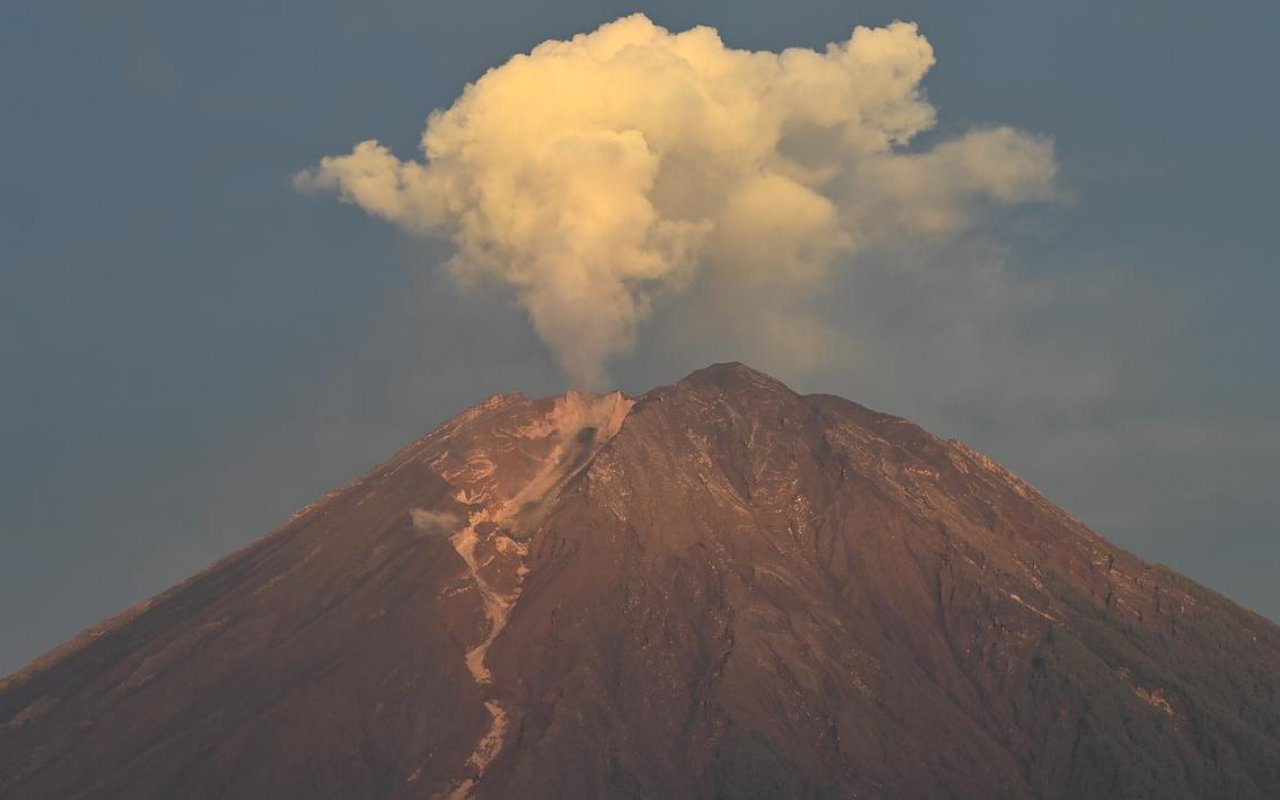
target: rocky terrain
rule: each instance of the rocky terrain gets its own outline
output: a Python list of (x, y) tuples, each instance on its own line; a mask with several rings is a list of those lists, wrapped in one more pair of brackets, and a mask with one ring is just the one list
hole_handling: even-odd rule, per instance
[(1096, 535), (990, 459), (902, 420), (829, 395), (801, 396), (759, 372), (728, 363), (635, 397), (575, 393), (543, 400), (499, 395), (471, 408), (242, 551), (52, 652), (0, 684), (0, 799), (99, 798), (1280, 798), (1280, 628), (1170, 570), (1145, 563)]

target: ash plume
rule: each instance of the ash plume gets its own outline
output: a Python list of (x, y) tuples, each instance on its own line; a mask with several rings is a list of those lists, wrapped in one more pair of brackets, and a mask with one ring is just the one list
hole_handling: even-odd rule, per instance
[(978, 128), (925, 149), (908, 147), (914, 138), (935, 126), (935, 110), (921, 91), (921, 81), (935, 62), (933, 48), (912, 23), (856, 29), (848, 39), (817, 50), (751, 51), (727, 47), (709, 26), (673, 34), (637, 13), (566, 41), (547, 41), (482, 75), (448, 109), (432, 111), (421, 140), (422, 160), (402, 160), (377, 141), (368, 140), (295, 176), (297, 189), (330, 192), (411, 232), (449, 237), (457, 249), (446, 269), (463, 286), (493, 281), (511, 288), (537, 333), (573, 381), (588, 387), (605, 383), (608, 360), (630, 351), (654, 304), (699, 280), (714, 282), (749, 300), (743, 315), (757, 314), (795, 332), (816, 329), (804, 306), (834, 270), (856, 268), (859, 251), (921, 236), (950, 236), (975, 226), (993, 208), (1051, 199), (1055, 193), (1056, 160), (1049, 139), (1007, 127)]

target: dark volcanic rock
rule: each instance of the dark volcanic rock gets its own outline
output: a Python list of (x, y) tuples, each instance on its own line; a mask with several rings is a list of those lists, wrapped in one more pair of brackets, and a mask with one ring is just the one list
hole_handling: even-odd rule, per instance
[(573, 393), (547, 401), (498, 396), (465, 412), (347, 488), (329, 494), (277, 531), (169, 592), (87, 633), (0, 684), (0, 798), (652, 798), (1280, 798), (1280, 629), (1187, 579), (1108, 544), (988, 458), (901, 420), (831, 396), (802, 396), (741, 365), (717, 365), (636, 399)]

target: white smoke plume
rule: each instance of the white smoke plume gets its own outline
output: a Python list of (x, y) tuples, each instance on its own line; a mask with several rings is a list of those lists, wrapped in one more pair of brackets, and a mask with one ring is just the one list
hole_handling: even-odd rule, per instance
[[(856, 265), (860, 249), (916, 237), (954, 234), (974, 225), (993, 207), (1050, 199), (1055, 193), (1055, 160), (1051, 141), (1007, 127), (978, 129), (923, 150), (907, 148), (912, 139), (935, 125), (935, 110), (921, 92), (921, 80), (935, 62), (932, 47), (911, 22), (854, 30), (850, 38), (820, 51), (796, 48), (777, 53), (729, 49), (708, 26), (672, 34), (638, 13), (565, 41), (549, 41), (490, 70), (467, 88), (450, 108), (430, 114), (422, 138), (423, 160), (402, 161), (377, 141), (367, 141), (296, 176), (299, 190), (334, 190), (343, 199), (411, 231), (451, 237), (457, 249), (447, 268), (462, 285), (493, 279), (512, 288), (536, 331), (572, 379), (588, 387), (604, 383), (608, 360), (629, 351), (654, 302), (686, 288), (698, 273), (752, 298), (773, 298), (803, 318), (803, 297), (819, 290), (830, 270)], [(777, 309), (742, 309), (746, 316), (758, 312), (776, 320)], [(800, 318), (788, 321), (797, 331), (815, 327)]]
[(461, 517), (450, 512), (433, 510), (414, 507), (410, 509), (410, 516), (414, 529), (420, 534), (426, 536), (447, 534), (452, 532), (463, 524)]

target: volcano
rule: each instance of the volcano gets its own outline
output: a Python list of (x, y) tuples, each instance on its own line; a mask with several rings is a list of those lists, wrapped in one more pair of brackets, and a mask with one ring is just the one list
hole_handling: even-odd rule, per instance
[(578, 393), (534, 401), (518, 394), (495, 396), (452, 419), (351, 484), (302, 509), (282, 527), (178, 586), (88, 631), (0, 684), (0, 796), (6, 800), (127, 798), (1280, 798), (1280, 628), (1168, 569), (1148, 564), (1099, 537), (991, 459), (906, 421), (833, 396), (796, 394), (774, 379), (738, 364), (725, 363), (638, 396)]

